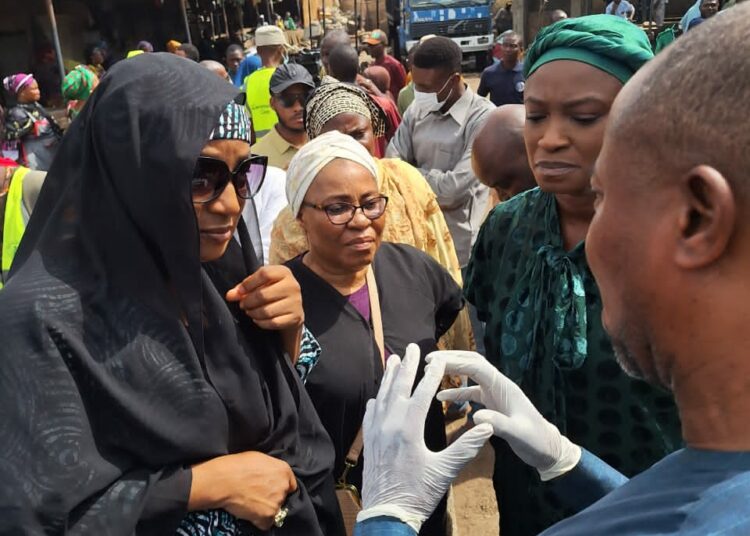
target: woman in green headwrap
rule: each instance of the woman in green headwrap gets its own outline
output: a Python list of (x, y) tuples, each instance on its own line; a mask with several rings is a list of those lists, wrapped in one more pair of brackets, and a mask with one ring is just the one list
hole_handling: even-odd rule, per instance
[[(622, 373), (601, 322), (601, 296), (585, 259), (584, 241), (595, 208), (589, 181), (601, 144), (610, 106), (625, 82), (653, 55), (646, 34), (632, 23), (611, 15), (596, 15), (561, 21), (542, 30), (525, 56), (525, 103), (527, 118), (524, 134), (528, 158), (539, 186), (497, 206), (489, 215), (476, 241), (466, 280), (465, 295), (477, 308), (480, 319), (486, 322), (486, 355), (502, 372), (517, 382), (541, 413), (574, 442), (591, 451), (630, 477), (681, 446), (679, 418), (670, 396)], [(536, 534), (569, 514), (556, 499), (549, 484), (543, 484), (535, 470), (524, 465), (501, 440), (495, 439), (496, 461), (495, 480), (503, 536)]]
[(98, 84), (99, 80), (98, 76), (88, 67), (83, 65), (79, 65), (67, 74), (62, 83), (62, 92), (67, 104), (67, 111), (69, 119), (74, 119), (84, 106), (86, 101)]

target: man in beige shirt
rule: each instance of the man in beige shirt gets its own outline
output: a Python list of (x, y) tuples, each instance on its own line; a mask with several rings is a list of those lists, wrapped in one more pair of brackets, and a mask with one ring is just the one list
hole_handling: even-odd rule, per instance
[(300, 147), (306, 143), (307, 137), (305, 132), (303, 115), (305, 101), (315, 86), (312, 76), (303, 66), (296, 64), (284, 64), (277, 68), (270, 80), (270, 106), (276, 113), (278, 117), (278, 123), (251, 148), (253, 154), (268, 156), (268, 165), (286, 170), (292, 158)]

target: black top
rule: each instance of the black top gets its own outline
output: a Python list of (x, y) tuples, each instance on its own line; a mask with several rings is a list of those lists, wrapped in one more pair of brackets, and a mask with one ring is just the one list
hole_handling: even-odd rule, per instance
[(238, 230), (244, 247), (234, 242), (224, 259), (201, 268), (198, 230), (190, 192), (190, 180), (197, 156), (236, 90), (196, 64), (169, 54), (146, 54), (119, 63), (108, 73), (64, 138), (41, 193), (0, 300), (0, 363), (0, 533), (32, 533), (143, 534), (171, 534), (185, 515), (191, 480), (189, 465), (224, 454), (255, 450), (286, 460), (296, 474), (300, 490), (288, 498), (289, 517), (276, 534), (342, 535), (342, 524), (332, 488), (333, 451), (306, 392), (283, 355), (277, 334), (259, 329), (222, 298), (225, 290), (258, 267), (244, 224)]
[[(306, 325), (318, 340), (322, 348), (320, 360), (310, 373), (306, 386), (321, 419), (335, 445), (336, 457), (334, 474), (339, 477), (343, 470), (346, 455), (361, 426), (368, 400), (376, 396), (383, 373), (382, 363), (371, 326), (343, 295), (307, 267), (300, 256), (286, 263), (301, 285)], [(402, 356), (408, 344), (414, 342), (420, 346), (423, 355), (416, 382), (423, 376), (424, 355), (437, 349), (436, 342), (453, 323), (463, 305), (461, 290), (449, 274), (430, 257), (410, 246), (402, 244), (383, 243), (376, 254), (373, 266), (379, 294), (385, 345), (388, 350)], [(436, 452), (446, 447), (445, 426), (440, 402), (434, 400), (429, 412), (425, 429), (425, 440), (428, 447)], [(361, 490), (361, 462), (349, 475), (348, 480)]]

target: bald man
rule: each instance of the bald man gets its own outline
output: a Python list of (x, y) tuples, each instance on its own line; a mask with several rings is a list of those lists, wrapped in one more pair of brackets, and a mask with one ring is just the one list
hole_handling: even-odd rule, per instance
[(349, 43), (338, 45), (331, 50), (328, 56), (326, 70), (329, 75), (342, 82), (354, 84), (359, 72), (359, 56), (357, 52)]
[(200, 62), (200, 65), (206, 68), (218, 76), (218, 77), (231, 83), (232, 81), (224, 65), (216, 61), (212, 60), (204, 60)]
[(526, 117), (524, 104), (509, 104), (493, 110), (476, 136), (472, 149), (472, 167), (478, 179), (487, 186), (493, 189), (497, 201), (504, 201), (520, 193), (536, 186), (533, 173), (529, 165), (524, 142), (523, 131)]
[(339, 29), (335, 30), (332, 30), (326, 33), (320, 44), (320, 51), (321, 63), (326, 74), (330, 75), (329, 58), (331, 51), (335, 48), (342, 45), (347, 45), (351, 47), (351, 39), (346, 31)]
[(567, 19), (568, 15), (564, 10), (560, 9), (556, 9), (552, 11), (550, 15), (551, 23), (555, 23), (561, 20)]
[[(630, 535), (750, 535), (750, 335), (750, 287), (747, 276), (750, 255), (750, 126), (736, 104), (750, 101), (750, 63), (743, 54), (726, 54), (726, 50), (742, 50), (750, 33), (750, 4), (742, 4), (725, 14), (719, 14), (674, 43), (639, 72), (623, 87), (610, 111), (604, 142), (591, 181), (596, 211), (585, 241), (587, 259), (602, 294), (603, 318), (621, 367), (629, 374), (672, 391), (680, 413), (684, 447), (628, 481), (587, 452), (577, 451), (537, 412), (519, 389), (482, 359), (443, 355), (446, 373), (466, 372), (479, 383), (473, 388), (493, 411), (475, 415), (475, 422), (493, 422), (495, 434), (507, 440), (512, 450), (541, 473), (553, 472), (547, 482), (565, 504), (582, 495), (606, 495), (586, 509), (548, 529), (542, 536)], [(368, 510), (399, 513), (413, 504), (414, 494), (427, 479), (406, 470), (402, 485), (395, 477), (387, 480), (388, 492), (382, 494), (377, 479), (364, 482), (363, 497), (399, 497), (398, 501), (366, 501), (360, 519), (367, 519)], [(381, 420), (364, 428), (366, 464), (384, 474), (399, 475), (398, 461), (414, 459), (403, 447), (394, 457), (395, 447), (367, 448), (375, 437), (384, 437)], [(376, 527), (380, 536), (411, 533), (393, 519), (389, 525)], [(405, 434), (391, 425), (386, 432), (397, 441)], [(362, 525), (359, 536), (375, 534)], [(405, 429), (413, 429), (414, 422), (404, 422)]]

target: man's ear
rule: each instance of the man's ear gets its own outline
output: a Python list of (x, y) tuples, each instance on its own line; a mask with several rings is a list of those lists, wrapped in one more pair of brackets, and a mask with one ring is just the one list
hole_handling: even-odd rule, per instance
[(713, 263), (725, 253), (735, 228), (737, 211), (736, 198), (728, 181), (721, 173), (712, 167), (701, 165), (692, 169), (680, 179), (680, 183), (682, 204), (679, 217), (679, 234), (675, 260), (679, 266), (687, 269), (700, 268)]

